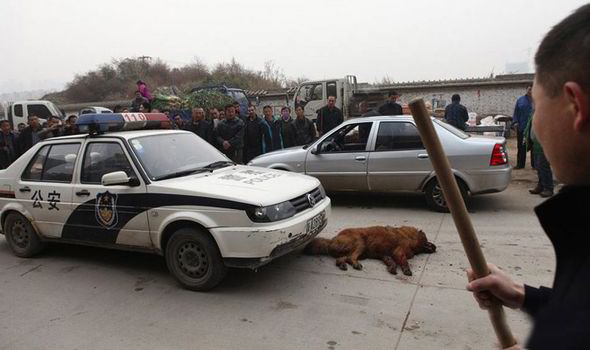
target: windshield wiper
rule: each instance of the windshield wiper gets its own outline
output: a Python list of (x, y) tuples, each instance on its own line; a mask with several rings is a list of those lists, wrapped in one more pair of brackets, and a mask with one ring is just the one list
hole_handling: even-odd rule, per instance
[(211, 163), (199, 169), (208, 170), (212, 170), (229, 166), (233, 166), (237, 164), (231, 161), (217, 161), (212, 163)]
[(202, 167), (185, 170), (172, 173), (155, 178), (156, 181), (162, 180), (194, 174), (204, 172), (211, 172), (216, 169), (235, 165), (236, 163), (229, 161), (217, 161)]
[(176, 172), (165, 175), (163, 175), (159, 177), (154, 178), (155, 181), (163, 180), (178, 177), (180, 177), (192, 174), (209, 171), (209, 172), (213, 170), (209, 169), (203, 168), (193, 168), (195, 169), (190, 169)]

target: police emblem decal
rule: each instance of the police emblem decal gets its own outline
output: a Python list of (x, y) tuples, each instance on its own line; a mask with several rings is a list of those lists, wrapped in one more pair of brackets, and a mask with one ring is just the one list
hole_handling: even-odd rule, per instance
[(310, 207), (314, 207), (316, 203), (316, 199), (314, 198), (312, 194), (307, 194), (307, 199), (310, 206)]
[(99, 224), (107, 229), (110, 229), (116, 225), (118, 221), (118, 216), (116, 203), (117, 201), (117, 195), (111, 193), (107, 191), (103, 193), (98, 193), (96, 197), (95, 212), (96, 219)]

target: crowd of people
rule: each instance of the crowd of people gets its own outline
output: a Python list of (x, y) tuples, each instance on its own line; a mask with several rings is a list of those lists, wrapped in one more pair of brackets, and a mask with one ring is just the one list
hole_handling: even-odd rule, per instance
[(304, 106), (296, 106), (294, 119), (291, 114), (291, 108), (286, 106), (281, 108), (279, 118), (273, 114), (273, 108), (269, 105), (263, 107), (263, 116), (259, 116), (254, 105), (248, 106), (247, 114), (241, 116), (238, 102), (226, 105), (223, 109), (211, 108), (207, 111), (198, 107), (192, 109), (191, 121), (186, 121), (178, 114), (172, 116), (175, 128), (190, 131), (194, 133), (217, 148), (235, 162), (246, 164), (254, 158), (264, 153), (290, 147), (309, 144), (323, 134), (343, 122), (343, 115), (341, 110), (335, 106), (335, 97), (331, 96), (328, 100), (328, 105), (320, 109), (315, 123), (304, 116)]
[(41, 124), (39, 116), (30, 115), (27, 126), (19, 127), (18, 131), (13, 131), (10, 122), (7, 120), (0, 121), (0, 169), (5, 169), (21, 155), (38, 142), (45, 139), (53, 137), (75, 134), (77, 132), (76, 125), (77, 116), (71, 115), (63, 122), (58, 116), (53, 116), (48, 119), (45, 126)]

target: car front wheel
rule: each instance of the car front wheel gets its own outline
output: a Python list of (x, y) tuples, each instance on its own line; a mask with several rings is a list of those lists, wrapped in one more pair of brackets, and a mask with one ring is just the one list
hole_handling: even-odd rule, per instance
[[(441, 187), (436, 179), (434, 179), (428, 183), (425, 189), (426, 200), (428, 207), (435, 211), (448, 213), (449, 209)], [(462, 181), (458, 180), (457, 181), (458, 186), (464, 201), (467, 202), (468, 195), (468, 191), (466, 187)]]
[(9, 249), (17, 256), (23, 258), (27, 258), (32, 257), (42, 251), (45, 245), (40, 239), (33, 227), (27, 218), (20, 214), (13, 212), (6, 217), (3, 229)]
[(199, 230), (191, 228), (184, 228), (175, 232), (170, 239), (166, 247), (165, 255), (168, 269), (181, 285), (190, 290), (201, 291), (212, 289), (220, 283), (227, 273), (227, 268), (223, 263), (219, 250), (214, 240), (207, 234)]

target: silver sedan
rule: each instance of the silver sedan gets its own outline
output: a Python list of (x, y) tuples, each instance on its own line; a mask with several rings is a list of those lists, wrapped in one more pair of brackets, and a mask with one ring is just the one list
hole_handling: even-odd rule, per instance
[[(261, 155), (250, 162), (250, 165), (279, 169), (307, 174), (319, 179), (328, 192), (350, 191), (371, 192), (387, 192), (412, 191), (425, 193), (428, 206), (437, 211), (448, 211), (445, 199), (439, 186), (430, 161), (411, 116), (380, 116), (348, 120), (309, 145), (290, 148)], [(499, 192), (507, 188), (510, 182), (512, 168), (509, 164), (505, 146), (506, 138), (477, 136), (467, 134), (433, 117), (433, 123), (450, 163), (464, 198), (470, 195)]]

